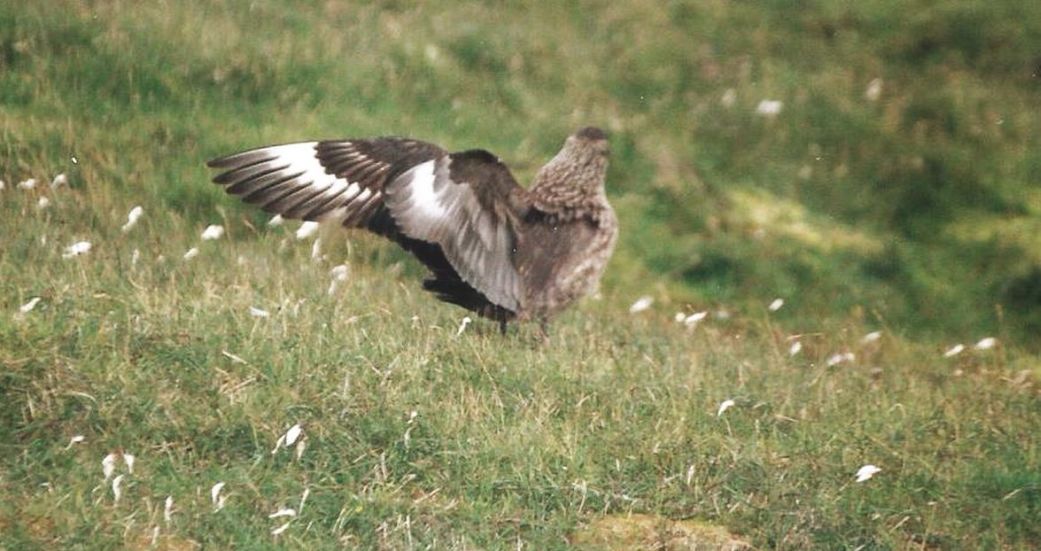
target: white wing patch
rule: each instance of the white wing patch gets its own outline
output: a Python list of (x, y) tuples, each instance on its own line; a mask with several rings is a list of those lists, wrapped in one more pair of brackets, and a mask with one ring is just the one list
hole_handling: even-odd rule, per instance
[(416, 166), (402, 175), (401, 180), (403, 185), (407, 188), (410, 199), (410, 204), (414, 210), (411, 214), (417, 216), (417, 223), (429, 225), (440, 221), (448, 214), (442, 204), (442, 198), (434, 188), (436, 160), (430, 160)]
[(513, 310), (518, 309), (520, 292), (519, 277), (512, 263), (512, 235), (504, 220), (497, 220), (494, 214), (486, 211), (479, 203), (470, 184), (451, 181), (449, 174), (450, 159), (443, 157), (417, 165), (401, 175), (387, 187), (385, 192), (386, 202), (403, 233), (413, 238), (439, 244), (448, 260), (462, 278), (495, 304)]

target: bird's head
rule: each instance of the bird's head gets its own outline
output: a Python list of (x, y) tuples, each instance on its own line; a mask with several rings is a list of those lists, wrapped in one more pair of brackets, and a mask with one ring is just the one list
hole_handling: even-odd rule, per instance
[(609, 156), (610, 152), (607, 134), (601, 129), (594, 127), (585, 127), (580, 129), (567, 138), (564, 149), (570, 149), (572, 154), (577, 158), (593, 160), (603, 159)]

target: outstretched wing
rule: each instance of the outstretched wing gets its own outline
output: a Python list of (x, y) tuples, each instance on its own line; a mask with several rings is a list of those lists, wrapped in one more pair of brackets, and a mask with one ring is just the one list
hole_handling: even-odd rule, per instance
[(441, 148), (425, 142), (399, 138), (380, 138), (371, 140), (344, 140), (296, 143), (259, 148), (212, 160), (207, 165), (224, 171), (214, 178), (214, 182), (223, 186), (228, 193), (241, 197), (245, 202), (257, 205), (268, 212), (281, 214), (284, 218), (323, 221), (336, 221), (348, 227), (363, 227), (381, 204), (381, 194), (385, 183), (419, 163), (447, 154)]
[[(518, 224), (531, 203), (526, 191), (518, 185), (510, 172), (495, 156), (481, 149), (450, 154), (434, 144), (401, 138), (381, 138), (369, 140), (346, 140), (297, 143), (260, 148), (209, 161), (209, 166), (224, 170), (214, 178), (227, 192), (287, 218), (337, 222), (349, 227), (365, 227), (394, 239), (416, 255), (415, 246), (407, 246), (406, 239), (435, 244), (459, 277), (495, 305), (516, 312), (522, 296), (521, 281), (513, 262)], [(430, 266), (430, 259), (417, 255)], [(394, 223), (388, 228), (386, 216)]]
[(520, 278), (514, 264), (517, 239), (517, 225), (531, 203), (526, 191), (520, 187), (509, 171), (494, 155), (482, 150), (474, 150), (442, 156), (420, 163), (388, 183), (384, 191), (384, 200), (393, 219), (408, 237), (438, 244), (461, 278), (483, 294), (493, 303), (517, 312), (523, 292)]

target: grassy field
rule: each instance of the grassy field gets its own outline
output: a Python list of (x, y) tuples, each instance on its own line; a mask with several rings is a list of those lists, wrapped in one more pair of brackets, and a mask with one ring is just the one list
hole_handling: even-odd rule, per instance
[[(1038, 331), (1041, 327), (1041, 145), (1039, 138), (1041, 4), (1010, 1), (914, 3), (581, 2), (577, 3), (79, 2), (0, 3), (0, 311), (0, 548), (565, 548), (682, 548), (691, 526), (715, 525), (759, 549), (1033, 549), (1041, 539), (1041, 470)], [(598, 300), (589, 300), (553, 323), (548, 346), (527, 326), (503, 336), (481, 320), (458, 332), (463, 313), (419, 291), (420, 266), (381, 240), (325, 228), (315, 259), (313, 239), (295, 240), (295, 223), (277, 228), (209, 183), (204, 160), (250, 146), (321, 137), (412, 135), (454, 148), (486, 147), (504, 158), (525, 183), (569, 132), (590, 123), (610, 129), (614, 153), (608, 187), (622, 223), (622, 239)], [(711, 314), (694, 328), (673, 319), (699, 310)], [(349, 277), (330, 293), (331, 269), (348, 265)], [(655, 299), (649, 310), (630, 315), (629, 306), (642, 295)], [(291, 448), (276, 445), (294, 424), (303, 431)], [(757, 114), (761, 99), (781, 101), (779, 114)], [(65, 259), (67, 246), (90, 241), (90, 252)], [(210, 223), (227, 230), (217, 241), (199, 237)], [(882, 471), (858, 483), (855, 472), (869, 463)], [(124, 233), (129, 210), (140, 204), (145, 214)], [(48, 185), (57, 173), (67, 174), (68, 186)]]

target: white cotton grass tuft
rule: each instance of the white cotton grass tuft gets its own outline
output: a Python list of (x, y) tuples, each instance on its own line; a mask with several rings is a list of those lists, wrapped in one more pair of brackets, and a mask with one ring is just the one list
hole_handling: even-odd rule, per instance
[(283, 517), (297, 517), (297, 511), (291, 508), (282, 508), (277, 511), (273, 513), (268, 516), (269, 519), (273, 519)]
[(826, 361), (827, 367), (832, 367), (839, 364), (844, 363), (852, 363), (855, 359), (855, 355), (851, 352), (847, 352), (843, 353), (837, 353), (830, 356)]
[(879, 100), (881, 96), (883, 88), (883, 80), (880, 78), (873, 78), (868, 84), (863, 95), (868, 101), (875, 102)]
[(965, 347), (962, 343), (958, 343), (949, 348), (944, 352), (943, 357), (946, 358), (951, 358), (959, 354), (964, 351)]
[(717, 417), (721, 416), (729, 409), (735, 405), (735, 401), (732, 399), (726, 399), (720, 403), (717, 412)]
[(881, 339), (882, 333), (881, 331), (874, 331), (865, 335), (860, 339), (861, 344), (867, 344), (875, 342)]
[(790, 346), (788, 351), (789, 357), (793, 357), (800, 353), (803, 346), (800, 340), (795, 340)]
[(122, 495), (122, 484), (125, 475), (120, 474), (112, 479), (111, 486), (113, 494), (114, 502), (118, 502)]
[(285, 219), (279, 214), (277, 214), (267, 222), (267, 226), (271, 227), (275, 227), (283, 225)]
[(79, 241), (65, 248), (62, 257), (64, 259), (68, 259), (86, 254), (90, 252), (92, 245), (89, 241)]
[(465, 316), (461, 321), (456, 333), (457, 337), (461, 335), (465, 330), (470, 323), (472, 323), (472, 319), (468, 316)]
[(200, 251), (197, 247), (191, 247), (183, 256), (183, 261), (189, 261), (198, 256)]
[(974, 346), (975, 349), (981, 351), (988, 350), (994, 347), (997, 343), (996, 339), (992, 337), (987, 337), (978, 341)]
[(779, 100), (769, 100), (765, 99), (760, 101), (756, 108), (756, 114), (769, 118), (773, 118), (779, 115), (783, 108), (783, 102)]
[(311, 252), (311, 259), (315, 262), (319, 262), (323, 260), (323, 256), (321, 252), (321, 238), (319, 237), (314, 240), (312, 245)]
[(19, 314), (23, 315), (27, 314), (33, 310), (41, 300), (41, 297), (33, 297), (27, 302), (19, 307)]
[(102, 461), (102, 468), (105, 479), (107, 481), (111, 478), (115, 471), (117, 457), (115, 453), (110, 453), (104, 457)]
[(142, 206), (134, 206), (129, 212), (127, 216), (127, 222), (121, 227), (121, 231), (125, 233), (129, 232), (138, 222), (144, 213)]
[(223, 226), (219, 225), (208, 225), (202, 233), (201, 237), (203, 241), (218, 240), (223, 236), (225, 231)]
[(855, 481), (859, 483), (865, 482), (881, 471), (880, 468), (872, 464), (867, 464), (859, 468), (855, 475)]
[(785, 303), (784, 299), (780, 298), (775, 298), (768, 306), (768, 310), (771, 312), (775, 312), (779, 310), (783, 307)]
[(33, 190), (36, 186), (36, 182), (35, 178), (29, 178), (22, 181), (17, 184), (18, 189), (25, 190)]
[(709, 312), (705, 311), (699, 311), (686, 316), (683, 320), (684, 325), (689, 328), (693, 328), (697, 326), (700, 322), (707, 318)]
[(214, 512), (219, 511), (223, 508), (225, 504), (226, 496), (222, 495), (222, 491), (225, 485), (224, 481), (220, 481), (213, 485), (210, 491), (211, 497), (211, 501), (214, 506)]
[(46, 209), (50, 206), (51, 202), (49, 198), (45, 196), (41, 196), (37, 202), (37, 209), (42, 210)]
[(266, 318), (270, 317), (270, 313), (266, 310), (253, 306), (249, 306), (249, 312), (251, 316), (259, 318)]
[(284, 436), (285, 440), (285, 446), (289, 447), (296, 443), (297, 439), (301, 436), (303, 430), (300, 424), (295, 424), (288, 429)]
[(49, 186), (53, 189), (68, 185), (68, 179), (65, 173), (60, 173), (54, 177)]
[(341, 285), (347, 281), (349, 273), (349, 267), (345, 264), (334, 266), (329, 272), (331, 280), (328, 290), (328, 295), (334, 295)]
[[(303, 443), (301, 437), (303, 434), (303, 427), (298, 423), (292, 426), (277, 439), (274, 449), (270, 453), (275, 454), (282, 447), (288, 448), (292, 446), (296, 443), (299, 448)], [(298, 450), (298, 454), (302, 454), (302, 451)]]
[(301, 240), (309, 238), (316, 234), (320, 226), (318, 222), (310, 221), (304, 221), (297, 230), (295, 234), (296, 239)]
[(642, 312), (647, 310), (653, 305), (654, 299), (649, 296), (640, 296), (629, 308), (629, 313), (634, 314)]

